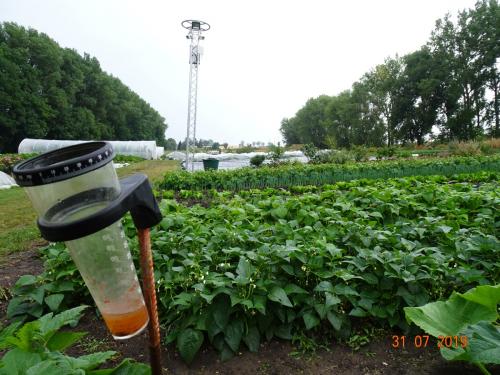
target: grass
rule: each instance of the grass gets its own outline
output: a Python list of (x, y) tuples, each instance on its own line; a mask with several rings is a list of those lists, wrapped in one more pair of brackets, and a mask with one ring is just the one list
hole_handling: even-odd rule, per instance
[[(36, 214), (27, 196), (22, 188), (15, 187), (10, 189), (0, 190), (0, 264), (8, 254), (29, 249), (38, 246), (42, 245), (46, 242), (40, 237), (36, 223)], [(176, 161), (150, 160), (131, 164), (123, 168), (117, 169), (118, 176), (122, 177), (136, 173), (143, 173), (147, 175), (151, 182), (160, 177), (166, 172), (178, 169), (180, 164)]]
[(40, 237), (36, 224), (36, 214), (25, 192), (19, 187), (8, 189), (0, 191), (0, 207), (2, 207), (0, 214), (0, 262), (6, 254), (29, 249), (34, 245), (43, 243), (44, 242)]
[(125, 167), (117, 169), (117, 173), (120, 178), (137, 173), (142, 173), (147, 175), (150, 181), (154, 181), (158, 178), (163, 176), (167, 171), (171, 171), (179, 169), (180, 165), (178, 161), (166, 160), (146, 160), (140, 162), (131, 164)]

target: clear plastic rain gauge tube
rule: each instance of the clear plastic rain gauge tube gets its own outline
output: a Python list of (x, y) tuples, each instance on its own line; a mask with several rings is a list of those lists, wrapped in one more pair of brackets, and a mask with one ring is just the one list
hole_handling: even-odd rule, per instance
[[(121, 186), (112, 163), (114, 153), (111, 144), (104, 142), (90, 142), (67, 147), (34, 157), (15, 166), (13, 173), (18, 184), (24, 188), (40, 218), (48, 225), (68, 224), (101, 212), (112, 202), (118, 198), (121, 192)], [(93, 233), (65, 242), (71, 255), (110, 331), (115, 339), (126, 339), (138, 334), (147, 326), (149, 319), (146, 307), (127, 242), (119, 219), (112, 224)]]

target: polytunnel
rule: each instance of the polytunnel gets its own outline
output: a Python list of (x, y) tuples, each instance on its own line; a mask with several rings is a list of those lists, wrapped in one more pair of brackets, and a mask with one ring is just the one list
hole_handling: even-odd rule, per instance
[[(111, 143), (114, 149), (117, 154), (136, 156), (146, 159), (156, 159), (160, 157), (163, 152), (160, 154), (155, 141), (106, 141)], [(42, 153), (58, 149), (64, 147), (89, 141), (77, 140), (56, 140), (34, 139), (25, 138), (19, 145), (17, 153)]]
[(5, 173), (4, 172), (0, 171), (0, 189), (7, 189), (13, 186), (17, 186), (14, 179), (12, 177)]
[(156, 149), (156, 159), (162, 158), (160, 157), (163, 156), (165, 152), (164, 149), (164, 147), (161, 147), (157, 146)]

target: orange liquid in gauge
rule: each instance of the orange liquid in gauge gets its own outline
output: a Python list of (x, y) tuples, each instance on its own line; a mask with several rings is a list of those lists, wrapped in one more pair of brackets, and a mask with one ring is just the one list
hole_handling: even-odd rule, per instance
[(145, 305), (143, 305), (135, 310), (121, 313), (117, 312), (117, 313), (101, 311), (103, 317), (108, 328), (115, 339), (124, 339), (129, 338), (141, 332), (147, 324), (149, 320), (148, 312)]

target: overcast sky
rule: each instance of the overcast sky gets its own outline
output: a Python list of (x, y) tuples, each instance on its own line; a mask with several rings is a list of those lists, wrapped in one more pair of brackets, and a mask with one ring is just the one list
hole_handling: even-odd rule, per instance
[(21, 25), (32, 27), (47, 34), (61, 45), (97, 57), (105, 71), (117, 77), (148, 102), (165, 117), (168, 124), (166, 136), (179, 140), (186, 137), (189, 41), (184, 36), (188, 33), (180, 25), (184, 19), (199, 19), (212, 25), (202, 43), (204, 51), (199, 72), (197, 137), (235, 144), (254, 141), (275, 142), (281, 140), (279, 129), (281, 118), (293, 116), (309, 98), (323, 94), (334, 95), (351, 87), (352, 83), (388, 56), (403, 55), (417, 49), (427, 41), (436, 21), (448, 12), (455, 14), (460, 10), (474, 7), (474, 0), (400, 0), (260, 1), (200, 1), (48, 0), (0, 0), (0, 21), (13, 21)]

